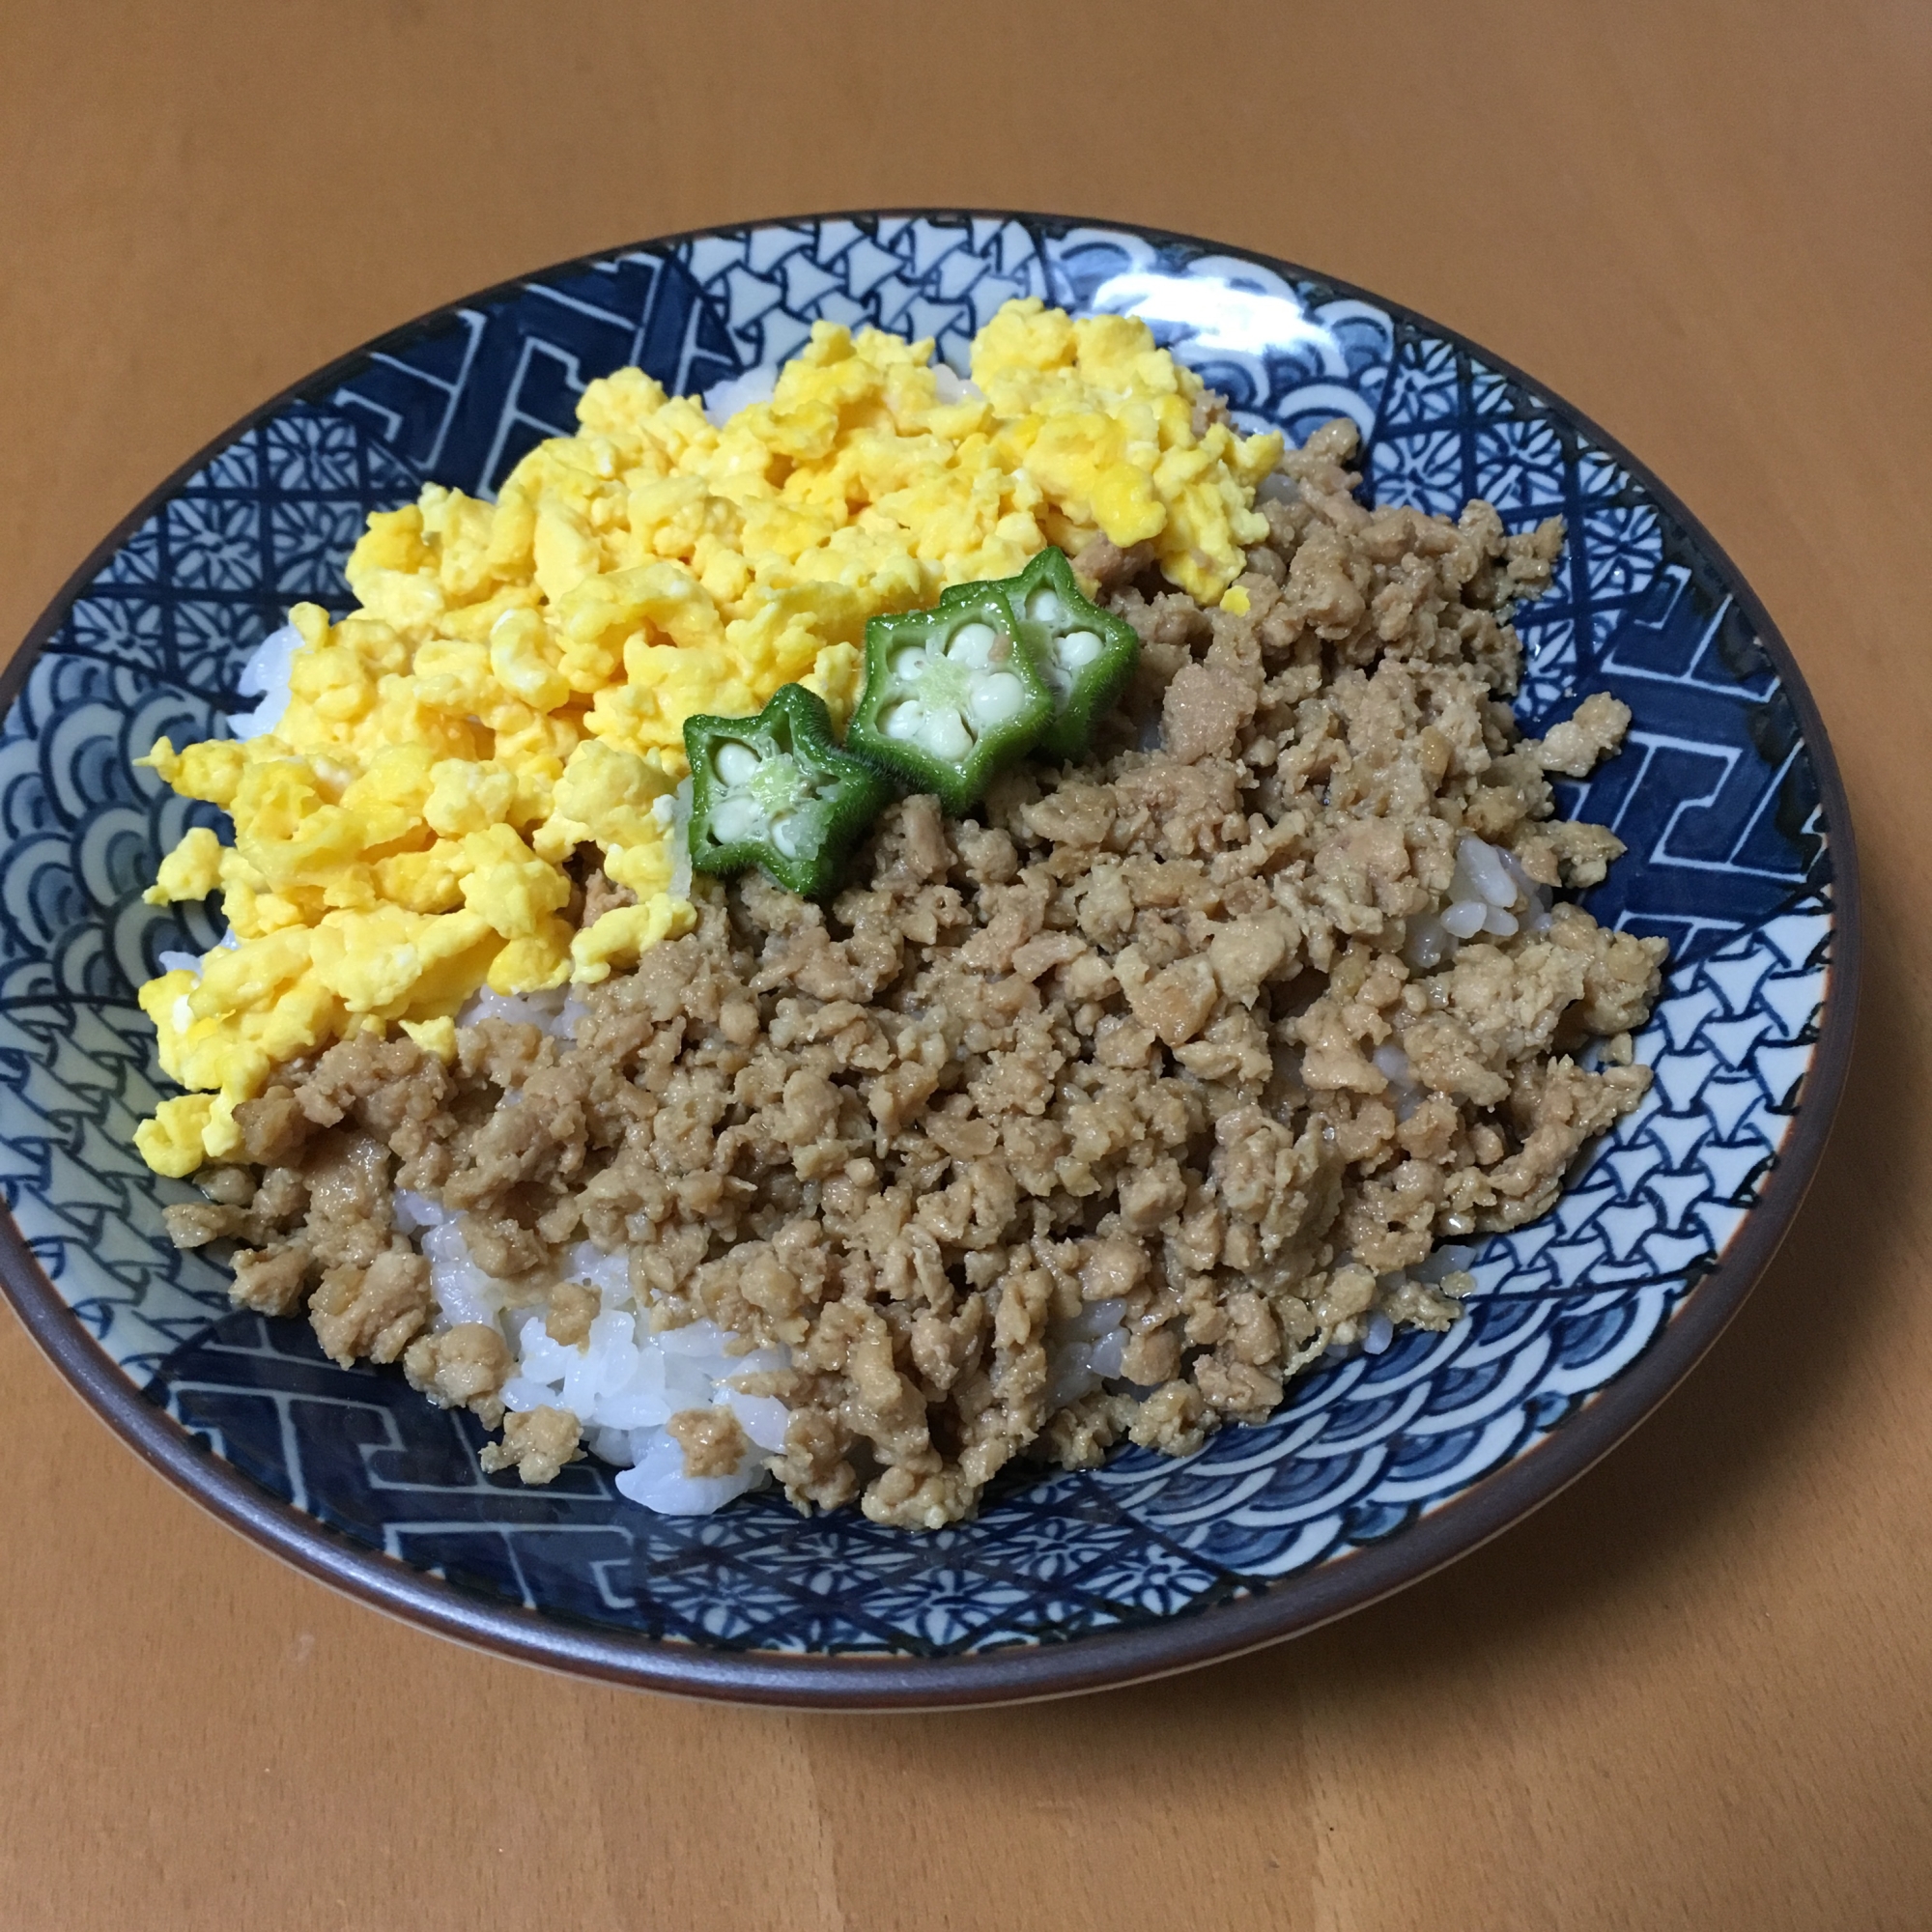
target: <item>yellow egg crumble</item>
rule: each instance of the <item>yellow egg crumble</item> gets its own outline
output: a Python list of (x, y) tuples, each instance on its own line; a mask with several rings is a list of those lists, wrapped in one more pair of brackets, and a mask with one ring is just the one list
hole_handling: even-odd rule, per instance
[[(1194, 420), (1203, 384), (1130, 317), (1073, 319), (1036, 300), (1009, 302), (974, 341), (971, 390), (931, 365), (932, 343), (820, 323), (763, 402), (714, 427), (695, 398), (674, 398), (636, 368), (591, 383), (579, 401), (579, 434), (540, 443), (516, 467), (494, 504), (430, 484), (413, 506), (373, 515), (346, 568), (359, 610), (333, 626), (320, 606), (298, 605), (290, 703), (271, 734), (175, 748), (163, 738), (145, 761), (179, 794), (217, 804), (234, 821), (234, 843), (192, 830), (161, 864), (150, 903), (220, 893), (235, 943), (142, 987), (166, 1072), (190, 1092), (160, 1105), (135, 1137), (150, 1167), (175, 1177), (240, 1150), (234, 1106), (262, 1093), (275, 1065), (357, 1031), (399, 1024), (429, 1052), (453, 1052), (452, 1014), (482, 985), (508, 994), (600, 980), (695, 922), (691, 904), (671, 893), (683, 721), (696, 713), (750, 715), (788, 681), (818, 691), (842, 727), (857, 696), (867, 618), (930, 606), (949, 583), (1009, 576), (1048, 543), (1075, 554), (1097, 534), (1122, 547), (1148, 541), (1169, 580), (1207, 603), (1225, 592), (1266, 526), (1252, 505), (1283, 441)], [(638, 899), (577, 930), (562, 916), (573, 892), (564, 865), (585, 844)]]

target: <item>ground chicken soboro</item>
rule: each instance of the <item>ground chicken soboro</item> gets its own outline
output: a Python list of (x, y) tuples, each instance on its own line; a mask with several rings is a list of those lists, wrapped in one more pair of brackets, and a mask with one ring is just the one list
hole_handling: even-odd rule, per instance
[[(1453, 522), (1356, 503), (1352, 428), (1334, 424), (1286, 459), (1238, 595), (1210, 612), (1148, 577), (1142, 556), (1098, 545), (1079, 561), (1144, 639), (1134, 685), (1081, 768), (1020, 767), (971, 819), (947, 823), (927, 796), (890, 809), (843, 892), (823, 910), (753, 876), (697, 890), (698, 926), (591, 994), (575, 1043), (497, 1020), (463, 1030), (450, 1069), (402, 1038), (340, 1043), (238, 1112), (257, 1169), (207, 1175), (208, 1205), (169, 1210), (180, 1241), (237, 1240), (236, 1299), (279, 1314), (301, 1304), (336, 1358), (396, 1359), (430, 1399), (499, 1420), (509, 1350), (481, 1323), (435, 1331), (425, 1268), (390, 1217), (395, 1183), (463, 1210), (471, 1256), (567, 1344), (586, 1334), (596, 1293), (557, 1277), (573, 1241), (630, 1251), (633, 1285), (666, 1325), (704, 1316), (760, 1345), (788, 1345), (792, 1367), (747, 1379), (793, 1410), (775, 1473), (799, 1506), (860, 1502), (874, 1521), (929, 1528), (970, 1513), (983, 1485), (1019, 1456), (1086, 1467), (1123, 1438), (1181, 1454), (1222, 1423), (1265, 1417), (1291, 1376), (1380, 1311), (1396, 1322), (1447, 1327), (1467, 1278), (1412, 1279), (1437, 1239), (1516, 1226), (1548, 1209), (1579, 1147), (1638, 1102), (1651, 1077), (1628, 1051), (1657, 994), (1663, 943), (1606, 931), (1576, 906), (1417, 967), (1410, 933), (1445, 904), (1464, 833), (1501, 848), (1546, 888), (1589, 886), (1622, 848), (1606, 830), (1554, 819), (1548, 771), (1577, 776), (1620, 742), (1628, 711), (1598, 696), (1540, 743), (1520, 740), (1508, 708), (1520, 658), (1507, 610), (1548, 583), (1560, 527), (1509, 538), (1485, 503)], [(1094, 1302), (1123, 1303), (1128, 1339), (1120, 1378), (1049, 1414), (1049, 1347)], [(576, 1418), (553, 1407), (516, 1418), (488, 1462), (546, 1481), (577, 1451)], [(746, 1447), (726, 1413), (675, 1420), (691, 1473), (721, 1470)], [(1600, 1071), (1575, 1056), (1607, 1038)]]

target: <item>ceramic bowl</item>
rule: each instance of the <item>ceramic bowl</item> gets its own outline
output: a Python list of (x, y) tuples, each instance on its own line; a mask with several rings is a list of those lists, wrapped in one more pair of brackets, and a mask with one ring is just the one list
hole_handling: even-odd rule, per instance
[[(336, 1586), (453, 1636), (566, 1669), (668, 1690), (840, 1707), (931, 1705), (1051, 1694), (1167, 1672), (1297, 1633), (1413, 1580), (1508, 1525), (1598, 1459), (1685, 1374), (1735, 1311), (1789, 1223), (1814, 1168), (1846, 1068), (1855, 1000), (1857, 914), (1852, 829), (1828, 743), (1789, 653), (1740, 575), (1670, 494), (1597, 427), (1498, 358), (1397, 305), (1285, 264), (1149, 230), (1012, 213), (836, 215), (691, 234), (569, 264), (460, 301), (355, 352), (248, 416), (157, 490), (80, 569), (12, 662), (0, 745), (0, 1176), (13, 1220), (0, 1231), (0, 1273), (20, 1316), (62, 1371), (143, 1458), (245, 1534)], [(1669, 939), (1668, 983), (1638, 1052), (1657, 1071), (1651, 1098), (1585, 1155), (1552, 1214), (1483, 1247), (1466, 1321), (1306, 1375), (1267, 1425), (1229, 1429), (1185, 1462), (1129, 1450), (1095, 1471), (1009, 1484), (974, 1520), (932, 1535), (880, 1530), (852, 1511), (802, 1520), (775, 1495), (747, 1496), (712, 1518), (660, 1519), (625, 1502), (594, 1461), (536, 1492), (478, 1473), (473, 1421), (433, 1410), (394, 1373), (330, 1365), (304, 1323), (231, 1310), (218, 1269), (163, 1238), (161, 1206), (188, 1191), (147, 1173), (129, 1137), (165, 1088), (134, 992), (163, 949), (204, 949), (219, 935), (207, 909), (142, 904), (156, 860), (200, 814), (130, 765), (163, 732), (179, 743), (220, 731), (243, 659), (296, 599), (349, 609), (341, 567), (368, 511), (411, 500), (426, 478), (488, 496), (534, 440), (571, 430), (575, 395), (590, 378), (636, 361), (674, 392), (698, 391), (789, 356), (820, 317), (932, 337), (957, 367), (976, 329), (1011, 296), (1141, 316), (1252, 425), (1301, 435), (1341, 412), (1361, 426), (1367, 497), (1449, 513), (1480, 495), (1516, 529), (1559, 512), (1570, 529), (1556, 588), (1519, 616), (1529, 666), (1517, 709), (1530, 731), (1604, 688), (1634, 708), (1629, 748), (1562, 800), (1565, 811), (1613, 825), (1631, 851), (1585, 902), (1602, 922)]]

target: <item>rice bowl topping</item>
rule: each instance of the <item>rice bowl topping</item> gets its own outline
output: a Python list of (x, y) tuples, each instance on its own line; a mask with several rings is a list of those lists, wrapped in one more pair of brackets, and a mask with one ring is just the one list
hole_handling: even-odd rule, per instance
[[(523, 583), (482, 570), (515, 492), (485, 520), (436, 496), (372, 531), (351, 567), (363, 616), (270, 639), (249, 671), (245, 744), (156, 751), (164, 777), (236, 810), (237, 842), (188, 841), (162, 866), (159, 897), (223, 888), (238, 944), (165, 967), (142, 997), (190, 1092), (143, 1131), (153, 1165), (198, 1176), (206, 1200), (167, 1210), (181, 1245), (225, 1244), (241, 1304), (308, 1318), (331, 1356), (397, 1363), (427, 1398), (502, 1431), (483, 1463), (542, 1483), (587, 1450), (645, 1507), (701, 1513), (772, 1480), (794, 1501), (918, 1529), (959, 1520), (1010, 1465), (1091, 1466), (1122, 1440), (1184, 1455), (1219, 1427), (1263, 1419), (1312, 1363), (1458, 1321), (1474, 1239), (1547, 1212), (1576, 1153), (1648, 1090), (1631, 1044), (1659, 991), (1663, 944), (1604, 929), (1565, 895), (1598, 882), (1622, 848), (1606, 830), (1557, 818), (1550, 781), (1615, 753), (1630, 714), (1605, 695), (1532, 741), (1510, 715), (1521, 657), (1508, 612), (1548, 583), (1561, 526), (1510, 534), (1481, 502), (1455, 521), (1358, 502), (1351, 425), (1332, 424), (1296, 451), (1233, 431), (1214, 397), (1151, 343), (1034, 306), (989, 328), (970, 396), (927, 366), (930, 346), (817, 338), (752, 423), (711, 432), (696, 403), (638, 402), (665, 473), (625, 472), (616, 407), (645, 381), (627, 371), (585, 393), (584, 430), (533, 467)], [(887, 806), (838, 889), (813, 901), (757, 873), (692, 875), (673, 733), (697, 710), (748, 717), (790, 677), (843, 722), (858, 700), (853, 625), (1019, 569), (1052, 541), (1139, 656), (1079, 755), (1012, 764), (951, 815), (924, 790)], [(748, 533), (814, 499), (793, 476), (863, 477), (887, 412), (897, 442), (945, 440), (930, 516), (887, 526), (893, 491), (769, 569)], [(724, 627), (679, 635), (693, 600), (634, 611), (594, 690), (573, 682), (571, 613), (641, 569), (631, 549), (675, 497), (685, 570)], [(801, 621), (776, 656), (739, 650), (760, 588)], [(342, 652), (396, 662), (329, 715)], [(569, 583), (554, 477), (588, 490)], [(998, 473), (969, 544), (944, 549), (945, 521)], [(397, 755), (437, 693), (440, 758)], [(755, 567), (731, 605), (722, 529)], [(726, 489), (756, 448), (765, 497)], [(460, 678), (500, 656), (494, 692)]]

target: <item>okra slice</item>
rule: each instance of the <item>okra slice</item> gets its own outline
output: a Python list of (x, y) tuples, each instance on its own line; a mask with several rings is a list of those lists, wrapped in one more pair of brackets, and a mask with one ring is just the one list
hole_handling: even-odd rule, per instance
[(1013, 610), (1021, 639), (1054, 697), (1054, 715), (1034, 749), (1056, 759), (1069, 761), (1085, 755), (1095, 721), (1114, 704), (1131, 674), (1140, 650), (1138, 636), (1126, 621), (1097, 608), (1082, 592), (1066, 556), (1056, 547), (1040, 551), (1021, 573), (1000, 584)]
[(684, 740), (694, 781), (689, 842), (693, 869), (725, 875), (755, 865), (784, 888), (805, 896), (818, 897), (836, 888), (852, 849), (891, 796), (891, 785), (873, 766), (838, 748), (824, 701), (800, 684), (782, 685), (755, 717), (693, 716), (684, 724)]
[(957, 585), (931, 611), (870, 619), (867, 627), (866, 678), (846, 738), (847, 747), (887, 769), (912, 788), (935, 792), (947, 811), (958, 815), (979, 800), (994, 774), (1030, 750), (1053, 716), (1053, 696), (1030, 654), (1015, 641), (1015, 615), (999, 585)]

